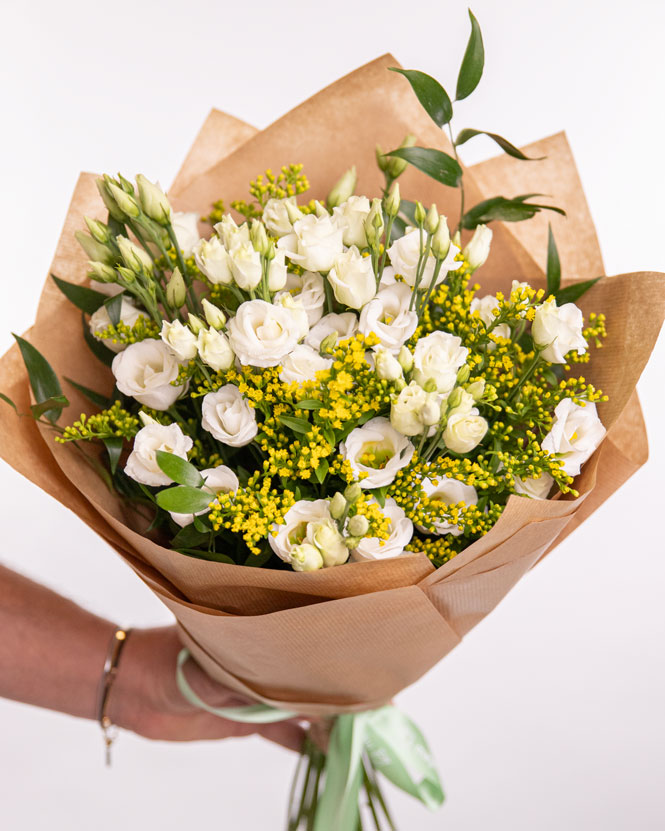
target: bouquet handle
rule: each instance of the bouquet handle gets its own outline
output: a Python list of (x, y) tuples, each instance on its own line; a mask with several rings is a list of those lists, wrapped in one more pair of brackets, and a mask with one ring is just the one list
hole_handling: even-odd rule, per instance
[[(289, 829), (299, 829), (301, 818), (306, 818), (308, 831), (357, 831), (360, 821), (359, 803), (361, 788), (365, 789), (375, 828), (380, 828), (374, 800), (384, 813), (391, 829), (395, 829), (374, 776), (377, 770), (397, 787), (421, 801), (427, 807), (433, 810), (440, 807), (444, 799), (443, 789), (430, 750), (422, 733), (411, 719), (391, 704), (377, 709), (335, 717), (326, 755), (309, 741), (303, 752), (303, 757), (309, 760), (303, 793), (297, 815), (289, 824)], [(261, 704), (238, 707), (211, 707), (196, 694), (185, 677), (184, 666), (190, 656), (189, 650), (183, 648), (177, 658), (176, 680), (181, 693), (191, 704), (221, 718), (250, 723), (268, 723), (297, 717), (296, 713)], [(319, 797), (319, 786), (323, 773), (323, 789)]]

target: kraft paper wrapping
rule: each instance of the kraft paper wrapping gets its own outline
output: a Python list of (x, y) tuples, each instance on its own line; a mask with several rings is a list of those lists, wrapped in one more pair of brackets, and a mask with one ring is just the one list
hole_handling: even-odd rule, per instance
[[(604, 346), (581, 371), (611, 397), (599, 410), (608, 435), (575, 481), (581, 496), (541, 502), (513, 496), (493, 530), (437, 571), (420, 553), (377, 562), (353, 563), (309, 574), (234, 566), (186, 557), (142, 535), (131, 512), (111, 493), (74, 448), (54, 443), (52, 434), (5, 407), (0, 410), (1, 457), (73, 511), (115, 549), (176, 616), (185, 644), (211, 676), (254, 699), (313, 715), (358, 711), (384, 704), (443, 658), (505, 595), (526, 572), (631, 476), (647, 459), (646, 434), (635, 389), (665, 316), (665, 276), (647, 272), (605, 278), (582, 298), (582, 309), (605, 312), (609, 335)], [(397, 146), (406, 132), (416, 133), (419, 143), (446, 149), (447, 141), (419, 106), (405, 79), (386, 69), (399, 64), (389, 54), (344, 77), (261, 132), (214, 109), (205, 122), (169, 194), (176, 209), (206, 213), (214, 199), (243, 197), (250, 179), (266, 168), (302, 161), (312, 186), (311, 195), (322, 199), (344, 169), (355, 163), (359, 173), (358, 192), (377, 194), (382, 181), (373, 156), (377, 140), (385, 149)], [(551, 216), (566, 279), (586, 279), (604, 273), (598, 242), (566, 137), (561, 133), (525, 148), (533, 155), (547, 155), (547, 161), (528, 163), (498, 156), (465, 172), (469, 205), (498, 193), (546, 192), (568, 212), (568, 221)], [(102, 392), (112, 389), (111, 375), (84, 346), (79, 312), (47, 280), (29, 339), (44, 353), (60, 377), (67, 376)], [(477, 275), (485, 291), (507, 288), (513, 278), (542, 286), (548, 220), (539, 216), (527, 223), (495, 224), (491, 258)], [(82, 215), (105, 218), (91, 173), (80, 175), (51, 270), (66, 280), (81, 283), (86, 279), (86, 258), (74, 239), (74, 231), (84, 227)], [(409, 168), (400, 181), (403, 196), (437, 204), (453, 225), (458, 215), (459, 195)], [(0, 387), (25, 411), (29, 404), (28, 380), (15, 347), (0, 362)], [(91, 407), (74, 389), (65, 384), (71, 405), (61, 419), (66, 424)]]

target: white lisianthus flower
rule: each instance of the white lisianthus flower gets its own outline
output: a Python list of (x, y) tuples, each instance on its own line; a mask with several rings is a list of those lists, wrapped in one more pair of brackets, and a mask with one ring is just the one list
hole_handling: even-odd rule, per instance
[(324, 567), (331, 567), (345, 563), (349, 559), (350, 551), (346, 546), (335, 522), (330, 517), (308, 523), (306, 541), (317, 548), (320, 552), (324, 563)]
[(230, 285), (233, 281), (233, 276), (229, 254), (219, 238), (213, 237), (209, 240), (202, 239), (194, 248), (193, 252), (196, 264), (202, 273), (214, 284)]
[[(494, 295), (487, 295), (481, 298), (473, 298), (470, 305), (470, 312), (478, 312), (479, 317), (485, 325), (486, 329), (492, 326), (497, 317), (492, 312), (499, 308), (499, 301)], [(491, 333), (506, 339), (511, 338), (511, 331), (510, 326), (506, 323), (495, 325)], [(491, 349), (495, 344), (490, 344)]]
[(228, 383), (215, 392), (209, 393), (204, 396), (202, 404), (202, 426), (220, 442), (233, 447), (241, 447), (250, 443), (257, 434), (258, 430), (254, 410), (243, 397), (237, 386)]
[(380, 290), (377, 295), (364, 306), (361, 313), (359, 323), (359, 331), (366, 336), (373, 332), (377, 335), (382, 346), (392, 352), (397, 353), (403, 344), (413, 335), (418, 323), (418, 316), (415, 310), (408, 311), (412, 292), (408, 286), (403, 283), (396, 284)]
[(323, 340), (334, 333), (336, 333), (336, 342), (338, 343), (355, 335), (358, 329), (358, 318), (356, 314), (351, 312), (339, 314), (330, 313), (324, 316), (318, 323), (314, 325), (305, 338), (305, 343), (318, 351)]
[[(406, 283), (411, 287), (415, 286), (418, 265), (420, 257), (420, 234), (417, 228), (409, 228), (403, 236), (393, 242), (388, 251), (391, 264), (397, 274), (401, 275)], [(437, 285), (444, 280), (449, 271), (457, 270), (463, 263), (454, 260), (460, 249), (451, 243), (447, 254), (441, 266), (437, 279)], [(421, 289), (430, 288), (436, 265), (436, 258), (429, 253), (418, 287)], [(425, 236), (423, 235), (423, 245)]]
[[(113, 324), (112, 323), (106, 308), (103, 304), (99, 309), (92, 314), (89, 321), (89, 328), (91, 333), (95, 339), (100, 341), (115, 353), (121, 352), (127, 348), (128, 344), (110, 339), (105, 339), (101, 337), (101, 333)], [(144, 313), (127, 299), (123, 298), (121, 302), (120, 317), (120, 322), (131, 328), (137, 321), (140, 316)]]
[(284, 515), (282, 524), (272, 524), (268, 539), (271, 548), (284, 562), (291, 563), (291, 554), (292, 548), (305, 542), (307, 537), (308, 524), (331, 519), (328, 500), (320, 499), (315, 501), (303, 500), (295, 502)]
[(195, 357), (197, 353), (197, 346), (196, 337), (190, 329), (177, 320), (171, 322), (164, 320), (162, 324), (161, 335), (161, 339), (172, 351), (178, 361), (188, 361)]
[(542, 472), (540, 476), (536, 478), (531, 477), (524, 479), (514, 476), (514, 485), (516, 493), (538, 500), (546, 500), (554, 483), (552, 476), (546, 472)]
[(376, 295), (376, 280), (370, 258), (362, 256), (356, 246), (352, 246), (349, 250), (336, 257), (327, 278), (332, 287), (335, 298), (340, 303), (351, 308), (360, 309)]
[(398, 470), (406, 466), (412, 458), (415, 448), (408, 438), (393, 428), (389, 420), (383, 417), (375, 417), (362, 426), (354, 429), (340, 445), (339, 450), (343, 458), (348, 460), (356, 476), (367, 472), (367, 477), (359, 480), (360, 486), (365, 489), (384, 487), (393, 481)]
[(443, 331), (436, 331), (423, 338), (419, 339), (414, 350), (414, 370), (413, 377), (422, 387), (429, 381), (434, 382), (439, 393), (446, 395), (453, 389), (459, 369), (465, 364), (468, 356), (468, 349), (462, 346), (462, 342), (459, 337)]
[(286, 205), (287, 202), (297, 208), (296, 196), (292, 196), (283, 199), (271, 198), (267, 201), (263, 210), (262, 219), (269, 233), (275, 237), (282, 237), (293, 232), (293, 227), (291, 223)]
[(472, 271), (474, 271), (485, 263), (489, 255), (492, 236), (493, 232), (485, 225), (478, 225), (475, 230), (472, 238), (465, 248), (463, 254)]
[(293, 297), (290, 292), (280, 292), (274, 299), (274, 305), (278, 306), (288, 311), (292, 318), (297, 331), (297, 341), (301, 341), (309, 331), (309, 325), (307, 313), (301, 301), (300, 297)]
[(278, 243), (278, 247), (284, 250), (291, 260), (306, 270), (327, 273), (332, 267), (335, 257), (343, 251), (343, 232), (328, 214), (320, 217), (310, 214), (295, 222), (292, 233), (281, 238)]
[[(391, 404), (390, 422), (395, 429), (404, 435), (409, 436), (419, 435), (427, 428), (431, 428), (440, 418), (440, 407), (437, 394), (428, 393), (413, 380), (408, 386), (404, 387)], [(430, 415), (430, 404), (434, 404), (434, 408), (439, 416), (433, 419), (428, 417), (427, 422), (422, 418), (425, 412)], [(427, 433), (433, 433), (434, 429), (430, 429)]]
[(298, 345), (283, 359), (279, 377), (284, 383), (294, 382), (301, 383), (311, 380), (316, 380), (316, 372), (331, 368), (333, 360), (322, 357), (319, 352), (304, 344)]
[(370, 202), (367, 197), (354, 195), (342, 204), (333, 209), (333, 214), (338, 227), (343, 229), (343, 243), (347, 246), (356, 246), (361, 249), (367, 247), (367, 242), (364, 224), (370, 212)]
[(275, 251), (275, 256), (270, 262), (268, 268), (268, 288), (270, 292), (276, 292), (282, 290), (287, 283), (288, 275), (285, 259), (285, 253), (282, 251)]
[(403, 377), (403, 370), (401, 365), (395, 356), (390, 352), (382, 347), (378, 347), (375, 353), (375, 370), (378, 377), (383, 380), (395, 381)]
[(303, 335), (302, 324), (290, 310), (282, 305), (274, 305), (259, 299), (242, 303), (237, 310), (236, 315), (228, 323), (227, 328), (231, 347), (243, 365), (259, 367), (277, 366), (287, 353), (291, 352)]
[(395, 270), (393, 266), (386, 265), (383, 270), (380, 281), (379, 288), (387, 287), (393, 285), (397, 282), (395, 274)]
[(324, 279), (320, 274), (313, 272), (304, 272), (302, 276), (289, 273), (286, 279), (286, 291), (299, 301), (307, 314), (308, 328), (313, 326), (322, 318), (325, 301), (325, 294)]
[[(441, 535), (450, 533), (454, 536), (459, 536), (464, 530), (445, 518), (448, 506), (464, 503), (465, 506), (476, 505), (478, 501), (477, 490), (472, 486), (466, 485), (455, 479), (446, 476), (437, 478), (438, 484), (436, 485), (428, 478), (422, 479), (421, 486), (430, 503), (435, 502), (443, 503), (440, 518), (433, 518), (434, 532)], [(432, 533), (432, 531), (420, 525), (415, 526), (423, 533)]]
[(236, 246), (250, 241), (249, 225), (246, 222), (238, 226), (230, 214), (225, 214), (220, 222), (214, 225), (214, 229), (227, 251), (231, 252)]
[(324, 567), (324, 560), (318, 548), (308, 543), (303, 543), (292, 546), (290, 553), (290, 562), (294, 571), (299, 572), (310, 572), (318, 570)]
[(584, 354), (587, 350), (587, 343), (582, 333), (583, 325), (583, 316), (581, 310), (573, 303), (567, 303), (560, 307), (552, 297), (536, 308), (535, 315), (532, 325), (532, 336), (535, 344), (539, 347), (544, 347), (541, 354), (544, 359), (552, 363), (562, 364), (566, 363), (566, 356), (571, 350), (576, 350), (578, 355)]
[[(201, 471), (201, 475), (205, 479), (205, 483), (201, 489), (211, 494), (211, 498), (215, 496), (220, 492), (227, 493), (236, 491), (239, 486), (239, 481), (235, 473), (229, 468), (223, 465), (217, 467), (205, 469)], [(200, 516), (205, 514), (210, 510), (208, 508), (193, 514), (185, 514), (174, 512), (170, 512), (171, 517), (180, 527), (184, 527), (190, 524), (194, 521), (195, 516)]]
[[(450, 409), (447, 416), (460, 415), (475, 415), (479, 411), (474, 407), (476, 400), (471, 392), (460, 387), (457, 387), (454, 393), (455, 399), (454, 401), (451, 395), (448, 400), (448, 405)], [(451, 403), (456, 405), (451, 407)]]
[(258, 251), (255, 250), (251, 242), (243, 242), (232, 247), (229, 257), (229, 262), (234, 281), (238, 287), (245, 291), (250, 291), (256, 288), (261, 281), (262, 275), (262, 268), (261, 257)]
[(352, 558), (356, 561), (365, 560), (384, 559), (401, 555), (413, 536), (414, 527), (412, 521), (406, 517), (404, 510), (392, 498), (388, 497), (382, 510), (383, 514), (390, 520), (389, 538), (382, 540), (377, 537), (366, 537), (362, 539), (352, 553)]
[(555, 418), (551, 430), (541, 443), (542, 449), (562, 459), (564, 472), (573, 477), (579, 474), (582, 464), (588, 460), (604, 438), (606, 431), (598, 416), (595, 403), (587, 403), (583, 406), (575, 404), (571, 398), (564, 398), (554, 410)]
[(189, 257), (199, 242), (201, 238), (198, 228), (199, 215), (195, 212), (172, 212), (171, 222), (178, 244), (185, 257)]
[(162, 471), (157, 462), (156, 457), (157, 451), (165, 451), (186, 460), (187, 454), (193, 445), (192, 439), (184, 434), (178, 424), (163, 425), (153, 422), (143, 427), (135, 436), (132, 451), (128, 457), (124, 471), (129, 477), (142, 484), (150, 486), (164, 486), (172, 484), (172, 480)]
[(443, 435), (443, 440), (446, 446), (454, 453), (463, 454), (467, 453), (474, 449), (482, 440), (488, 429), (487, 421), (482, 417), (478, 415), (478, 411), (474, 408), (469, 414), (459, 413), (449, 416)]
[(199, 333), (196, 340), (196, 347), (199, 355), (202, 361), (216, 372), (229, 369), (234, 363), (235, 357), (234, 353), (230, 345), (228, 337), (223, 333), (212, 328), (208, 329), (202, 328)]
[(185, 389), (184, 385), (174, 386), (172, 382), (176, 381), (179, 373), (179, 364), (169, 347), (160, 340), (146, 339), (130, 345), (113, 359), (112, 368), (118, 389), (124, 394), (132, 397), (144, 406), (159, 410), (166, 410), (174, 403)]

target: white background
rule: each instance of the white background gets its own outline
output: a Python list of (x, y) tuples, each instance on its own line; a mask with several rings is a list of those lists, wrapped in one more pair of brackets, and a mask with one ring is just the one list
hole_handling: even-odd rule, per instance
[[(422, 724), (437, 755), (449, 799), (440, 814), (430, 815), (419, 804), (395, 794), (392, 801), (402, 829), (546, 831), (550, 829), (662, 829), (665, 825), (662, 779), (665, 768), (663, 558), (661, 522), (665, 441), (662, 426), (665, 343), (662, 339), (639, 385), (651, 439), (651, 460), (645, 468), (537, 569), (441, 664), (400, 699)], [(0, 133), (2, 261), (0, 348), (30, 325), (78, 170), (142, 172), (169, 183), (209, 109), (215, 106), (262, 127), (339, 76), (389, 50), (405, 65), (429, 71), (452, 90), (469, 29), (464, 3), (318, 2), (125, 2), (34, 2), (3, 4), (3, 127)], [(477, 93), (460, 108), (459, 126), (486, 126), (522, 144), (566, 128), (582, 175), (610, 274), (643, 269), (665, 270), (663, 246), (665, 7), (660, 1), (535, 3), (528, 0), (474, 0), (487, 47), (486, 75)], [(9, 702), (0, 702), (0, 822), (7, 831), (162, 828), (279, 829), (294, 758), (257, 740), (172, 747), (123, 734), (110, 773), (103, 766), (101, 741), (96, 725)], [(3, 561), (114, 620), (139, 625), (166, 622), (168, 614), (123, 563), (70, 513), (2, 465)], [(469, 162), (494, 152), (480, 140), (464, 154)]]

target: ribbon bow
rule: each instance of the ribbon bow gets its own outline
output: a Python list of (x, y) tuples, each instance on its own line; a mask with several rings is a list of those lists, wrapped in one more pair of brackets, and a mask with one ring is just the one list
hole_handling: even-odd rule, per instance
[[(337, 716), (331, 733), (325, 768), (325, 784), (316, 815), (314, 831), (355, 831), (358, 826), (358, 804), (362, 779), (362, 756), (367, 753), (373, 766), (397, 787), (418, 799), (429, 809), (439, 808), (444, 799), (441, 783), (427, 743), (418, 727), (403, 713), (393, 706), (389, 705), (377, 709), (354, 714), (344, 714)], [(184, 674), (183, 667), (191, 655), (186, 648), (178, 654), (176, 680), (181, 693), (191, 704), (221, 718), (247, 723), (269, 723), (297, 717), (296, 713), (261, 704), (239, 707), (216, 708), (207, 704), (193, 691)]]

